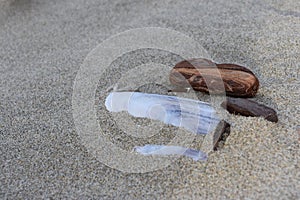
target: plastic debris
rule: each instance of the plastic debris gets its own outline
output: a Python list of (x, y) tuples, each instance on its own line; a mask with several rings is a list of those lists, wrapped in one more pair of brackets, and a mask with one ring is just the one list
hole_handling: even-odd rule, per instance
[(112, 112), (116, 112), (127, 111), (131, 115), (135, 117), (140, 117), (147, 118), (155, 120), (159, 120), (167, 124), (170, 124), (178, 127), (182, 127), (191, 132), (198, 134), (207, 134), (214, 130), (220, 121), (220, 119), (217, 115), (215, 110), (209, 103), (173, 96), (163, 95), (142, 93), (138, 92), (113, 92), (108, 95), (105, 102), (105, 105), (108, 110)]
[(184, 156), (192, 158), (195, 161), (199, 161), (199, 160), (203, 161), (207, 160), (207, 154), (199, 150), (178, 146), (174, 146), (158, 145), (153, 145), (147, 144), (149, 145), (142, 146), (138, 146), (134, 148), (136, 152), (137, 152), (143, 155), (184, 155)]

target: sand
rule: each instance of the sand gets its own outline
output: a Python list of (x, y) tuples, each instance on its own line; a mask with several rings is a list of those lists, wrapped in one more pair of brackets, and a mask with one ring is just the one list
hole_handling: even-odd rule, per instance
[[(300, 2), (295, 0), (281, 1), (272, 0), (260, 1), (227, 1), (223, 0), (203, 1), (92, 1), (68, 0), (64, 1), (0, 0), (0, 7), (0, 152), (0, 199), (38, 199), (42, 198), (93, 199), (285, 199), (300, 199), (300, 144), (299, 140), (300, 112), (299, 76), (300, 72)], [(279, 122), (275, 124), (260, 118), (250, 118), (239, 116), (229, 116), (228, 121), (231, 125), (231, 133), (222, 149), (210, 154), (207, 162), (194, 162), (190, 159), (184, 158), (175, 159), (170, 165), (158, 170), (145, 173), (126, 173), (106, 165), (83, 143), (75, 124), (72, 105), (73, 89), (77, 74), (87, 55), (99, 44), (111, 36), (130, 29), (143, 27), (160, 27), (179, 31), (193, 38), (203, 46), (214, 61), (240, 64), (249, 67), (258, 77), (261, 84), (255, 100), (277, 110)], [(99, 78), (97, 93), (103, 96), (95, 96), (97, 118), (107, 125), (105, 132), (109, 139), (119, 147), (129, 151), (137, 142), (118, 132), (111, 122), (112, 117), (108, 112), (104, 118), (103, 95), (107, 93), (106, 89), (113, 86), (119, 74), (133, 64), (137, 66), (154, 60), (170, 67), (180, 58), (164, 52), (143, 50), (137, 53), (125, 55), (114, 62), (108, 75), (112, 77), (111, 82)], [(170, 135), (162, 135), (152, 140), (166, 142)], [(164, 132), (172, 132), (173, 127), (164, 127)], [(108, 148), (108, 155), (114, 154)]]

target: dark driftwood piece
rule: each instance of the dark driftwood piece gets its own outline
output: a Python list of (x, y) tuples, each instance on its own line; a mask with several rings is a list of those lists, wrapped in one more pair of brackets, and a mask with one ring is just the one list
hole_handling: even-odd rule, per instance
[(178, 63), (175, 66), (171, 71), (170, 76), (170, 82), (175, 85), (180, 86), (191, 86), (195, 90), (203, 92), (215, 94), (219, 94), (223, 93), (225, 88), (226, 95), (230, 96), (239, 97), (252, 97), (256, 94), (259, 87), (259, 82), (256, 76), (248, 69), (242, 66), (237, 65), (233, 64), (216, 64), (209, 60), (205, 59), (191, 59), (189, 60), (185, 60)]
[(233, 98), (227, 97), (227, 100), (221, 104), (222, 107), (226, 109), (229, 113), (238, 114), (244, 116), (263, 117), (267, 120), (273, 122), (278, 122), (278, 118), (276, 112), (276, 111), (271, 108), (251, 100), (239, 98)]
[(213, 140), (213, 150), (217, 150), (223, 146), (226, 140), (230, 133), (230, 124), (223, 120), (218, 124), (214, 133)]

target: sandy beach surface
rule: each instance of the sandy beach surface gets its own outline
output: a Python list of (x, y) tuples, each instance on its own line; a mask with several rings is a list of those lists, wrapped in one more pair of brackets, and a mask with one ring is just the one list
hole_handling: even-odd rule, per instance
[[(248, 0), (244, 1), (206, 0), (201, 1), (119, 0), (113, 1), (81, 0), (50, 1), (32, 0), (0, 0), (0, 192), (0, 199), (200, 199), (300, 199), (300, 23), (300, 2), (296, 0), (281, 1), (277, 0)], [(159, 158), (164, 167), (157, 167), (150, 159), (146, 162), (138, 163), (133, 155), (133, 160), (100, 145), (93, 150), (84, 142), (77, 126), (74, 102), (74, 89), (81, 67), (89, 53), (100, 44), (112, 36), (125, 31), (144, 27), (158, 27), (178, 31), (192, 38), (201, 44), (213, 60), (219, 63), (234, 63), (246, 66), (256, 74), (260, 81), (260, 88), (254, 100), (274, 108), (278, 114), (279, 123), (272, 123), (263, 119), (229, 115), (227, 120), (231, 125), (231, 133), (222, 148), (215, 152), (210, 153), (207, 162), (196, 162), (187, 158), (181, 157), (168, 164), (165, 158)], [(104, 106), (104, 100), (110, 88), (119, 82), (120, 87), (130, 86), (132, 81), (142, 77), (148, 82), (155, 81), (150, 78), (156, 75), (157, 80), (165, 81), (165, 75), (180, 58), (172, 53), (159, 50), (143, 49), (139, 51), (130, 52), (116, 59), (97, 81), (94, 99), (95, 105), (95, 116), (103, 129), (91, 144), (97, 144), (97, 139), (105, 137), (118, 148), (130, 152), (134, 146), (149, 142), (168, 144), (177, 134), (178, 129), (160, 124), (142, 129), (137, 129), (134, 123), (151, 123), (146, 120), (132, 118), (124, 113), (118, 116), (107, 112)], [(130, 161), (133, 168), (140, 165), (148, 169), (145, 173), (128, 173), (104, 162), (114, 160), (123, 167)], [(139, 137), (139, 133), (155, 131), (156, 127), (162, 128), (158, 135)], [(157, 69), (145, 66), (149, 62), (157, 63)], [(107, 158), (97, 154), (101, 149), (107, 151)], [(129, 70), (143, 65), (143, 69), (136, 70), (136, 74)], [(132, 124), (121, 121), (130, 117)], [(199, 147), (195, 138), (194, 147)], [(117, 128), (114, 119), (118, 119)]]

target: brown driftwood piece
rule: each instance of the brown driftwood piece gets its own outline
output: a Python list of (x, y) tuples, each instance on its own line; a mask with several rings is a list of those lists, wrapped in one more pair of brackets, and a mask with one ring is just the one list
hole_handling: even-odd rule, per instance
[(230, 133), (230, 124), (223, 120), (217, 125), (213, 138), (213, 150), (216, 150), (222, 147), (224, 144), (226, 140)]
[(275, 110), (271, 108), (251, 100), (240, 98), (233, 98), (227, 97), (227, 100), (220, 105), (227, 110), (230, 113), (238, 115), (238, 114), (243, 116), (262, 117), (269, 121), (274, 122), (278, 122), (278, 118)]
[(259, 86), (259, 82), (256, 76), (248, 69), (242, 66), (234, 64), (217, 64), (207, 59), (195, 59), (185, 60), (178, 63), (175, 66), (171, 71), (170, 76), (170, 82), (175, 85), (183, 87), (191, 86), (194, 90), (213, 94), (221, 94), (225, 92), (227, 96), (242, 97), (253, 97), (257, 93)]

